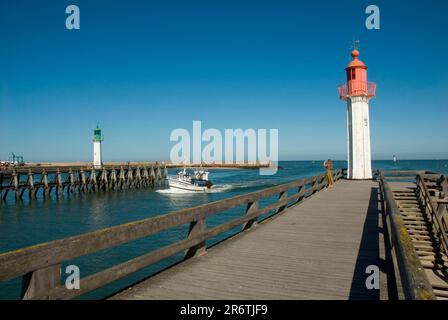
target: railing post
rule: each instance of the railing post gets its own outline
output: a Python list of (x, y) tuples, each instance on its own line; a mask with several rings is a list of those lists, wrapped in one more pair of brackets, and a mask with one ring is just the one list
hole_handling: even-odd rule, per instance
[[(278, 202), (285, 201), (287, 198), (287, 191), (284, 191), (280, 193), (278, 200)], [(284, 210), (287, 206), (287, 204), (286, 204), (282, 206), (281, 206), (277, 209), (276, 214)]]
[(448, 181), (446, 176), (442, 175), (440, 180), (441, 192), (439, 195), (439, 199), (440, 198), (437, 202), (438, 207), (437, 208), (437, 213), (439, 217), (444, 219), (446, 214), (448, 210), (447, 203), (448, 205)]
[[(246, 215), (250, 214), (258, 210), (259, 202), (257, 201), (252, 202), (248, 203), (246, 211)], [(243, 230), (246, 230), (252, 227), (257, 225), (257, 217), (256, 217), (252, 219), (248, 221), (247, 221), (243, 227)]]
[[(316, 186), (318, 185), (319, 181), (319, 177), (315, 177), (313, 182), (312, 185), (311, 189), (311, 193), (310, 195), (314, 194), (317, 191)], [(324, 178), (325, 180), (325, 177)]]
[(437, 205), (438, 205), (437, 210), (437, 215), (439, 218), (443, 218), (446, 213), (447, 208), (447, 204), (444, 202), (438, 202)]
[(334, 173), (332, 172), (334, 182), (337, 182), (342, 176), (342, 169), (338, 169), (334, 171)]
[(43, 294), (47, 291), (56, 287), (60, 285), (61, 273), (61, 266), (62, 265), (58, 264), (34, 271), (27, 274), (22, 277), (22, 299), (25, 300), (33, 299), (33, 297)]
[(448, 196), (448, 178), (444, 175), (442, 175), (440, 179), (441, 192), (442, 191), (443, 192), (443, 196), (446, 197)]
[(297, 198), (298, 196), (296, 203), (298, 203), (303, 200), (305, 194), (307, 190), (306, 191), (305, 185), (301, 185), (298, 187), (297, 194)]
[[(205, 218), (203, 218), (196, 221), (191, 221), (189, 229), (188, 238), (192, 238), (201, 234), (205, 233), (206, 229), (206, 225)], [(204, 241), (188, 249), (185, 254), (184, 259), (186, 259), (190, 258), (194, 256), (198, 256), (204, 254), (206, 250), (206, 242)]]

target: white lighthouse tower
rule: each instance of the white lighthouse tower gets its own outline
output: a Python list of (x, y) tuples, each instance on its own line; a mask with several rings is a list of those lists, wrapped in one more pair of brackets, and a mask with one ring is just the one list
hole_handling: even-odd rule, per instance
[(376, 84), (367, 82), (367, 67), (363, 62), (358, 59), (359, 51), (355, 49), (351, 52), (353, 59), (346, 68), (347, 84), (339, 86), (339, 97), (347, 102), (347, 123), (348, 145), (348, 168), (347, 179), (372, 179), (371, 158), (370, 129), (369, 116), (369, 100), (375, 96)]
[(101, 168), (102, 166), (102, 157), (101, 144), (103, 140), (104, 142), (104, 137), (101, 132), (101, 130), (97, 123), (97, 127), (94, 129), (93, 142), (93, 162), (94, 168)]

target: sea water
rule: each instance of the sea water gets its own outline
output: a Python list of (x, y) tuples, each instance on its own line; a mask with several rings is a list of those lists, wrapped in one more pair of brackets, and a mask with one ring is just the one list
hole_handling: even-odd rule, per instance
[[(102, 192), (88, 194), (64, 196), (60, 198), (40, 199), (33, 201), (24, 200), (17, 205), (14, 200), (3, 203), (0, 207), (0, 253), (39, 243), (67, 237), (129, 222), (165, 214), (173, 211), (254, 191), (299, 179), (316, 175), (324, 172), (323, 161), (288, 161), (279, 163), (281, 169), (273, 176), (260, 176), (258, 170), (236, 170), (232, 169), (210, 170), (210, 177), (214, 184), (212, 193), (181, 193), (163, 189), (142, 189)], [(66, 278), (65, 269), (68, 264), (75, 264), (80, 268), (81, 278), (130, 259), (170, 244), (185, 237), (188, 231), (188, 224), (141, 239), (67, 262), (62, 265), (62, 280)], [(143, 269), (130, 276), (115, 282), (81, 297), (85, 299), (97, 299), (106, 297), (121, 289), (147, 277), (181, 260), (182, 252), (174, 256)], [(448, 160), (396, 161), (372, 161), (372, 169), (401, 170), (429, 170), (448, 174)], [(21, 278), (0, 283), (0, 299), (20, 299)], [(212, 227), (240, 216), (245, 213), (245, 205), (213, 216), (207, 219), (207, 227)], [(207, 242), (207, 246), (214, 243), (237, 232), (240, 228), (235, 228)], [(335, 168), (345, 168), (348, 164), (344, 161), (334, 161)], [(263, 205), (277, 200), (275, 196), (263, 201)], [(177, 170), (170, 170), (168, 174), (175, 174)]]

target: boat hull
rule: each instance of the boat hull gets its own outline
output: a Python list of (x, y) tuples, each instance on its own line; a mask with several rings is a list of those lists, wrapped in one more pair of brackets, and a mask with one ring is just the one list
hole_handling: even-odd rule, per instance
[(205, 186), (200, 186), (194, 185), (188, 182), (180, 181), (176, 179), (169, 179), (171, 178), (167, 179), (169, 188), (171, 189), (178, 190), (194, 192), (205, 192), (209, 190), (210, 189)]

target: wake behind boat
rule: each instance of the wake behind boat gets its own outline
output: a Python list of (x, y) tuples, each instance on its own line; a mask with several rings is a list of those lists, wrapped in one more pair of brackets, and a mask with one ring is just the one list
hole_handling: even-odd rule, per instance
[(209, 190), (212, 186), (212, 184), (209, 180), (209, 172), (202, 170), (194, 171), (193, 175), (190, 175), (184, 167), (183, 171), (178, 172), (177, 177), (167, 177), (167, 181), (170, 189), (174, 190), (178, 190), (198, 192), (205, 192)]

